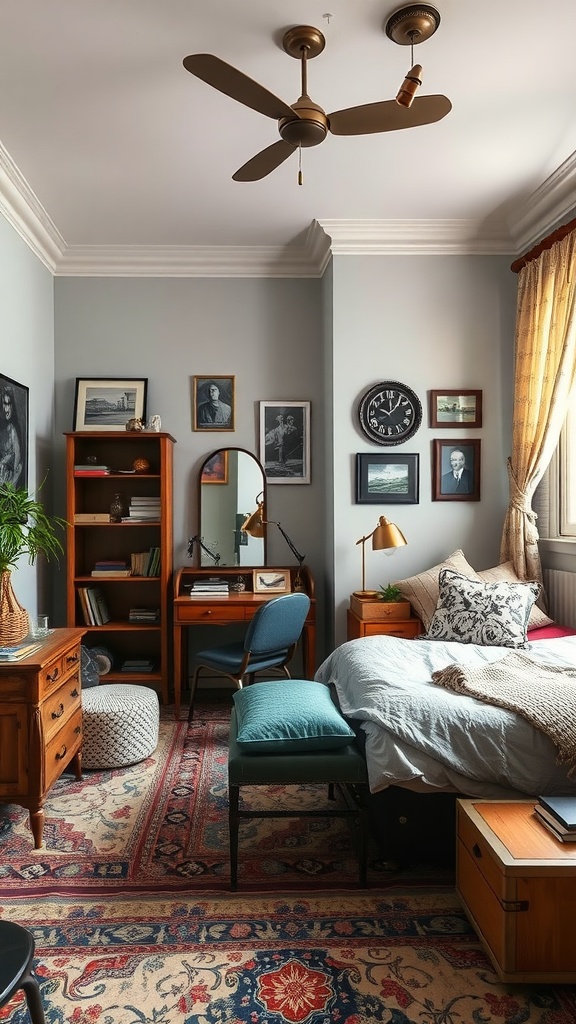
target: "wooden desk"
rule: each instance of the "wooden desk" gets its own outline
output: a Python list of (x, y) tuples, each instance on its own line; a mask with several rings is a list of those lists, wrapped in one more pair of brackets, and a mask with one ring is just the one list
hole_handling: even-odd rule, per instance
[[(249, 622), (262, 604), (280, 595), (276, 593), (269, 594), (254, 593), (252, 589), (252, 568), (197, 568), (183, 567), (176, 572), (174, 588), (173, 615), (174, 684), (175, 717), (179, 720), (182, 689), (186, 681), (188, 662), (187, 629), (192, 626), (227, 626)], [(303, 661), (306, 678), (312, 679), (315, 671), (316, 612), (314, 594), (314, 580), (308, 567), (274, 567), (290, 573), (292, 589), (296, 589), (297, 576), (301, 581), (301, 587), (311, 600), (310, 607), (302, 635)], [(241, 576), (246, 582), (246, 590), (240, 593), (232, 593), (222, 598), (215, 598), (210, 596), (190, 598), (189, 589), (194, 580), (201, 580), (204, 577), (217, 577), (233, 583)]]
[(423, 632), (422, 622), (414, 616), (408, 619), (391, 621), (387, 620), (370, 621), (361, 619), (352, 609), (347, 609), (347, 639), (351, 640), (368, 636), (383, 635), (412, 639)]
[(80, 628), (54, 629), (37, 651), (20, 661), (0, 662), (0, 802), (17, 804), (28, 809), (35, 848), (41, 848), (45, 817), (44, 804), (47, 793), (66, 768), (71, 765), (78, 780), (81, 776), (82, 723), (80, 673), (80, 641), (85, 631)]

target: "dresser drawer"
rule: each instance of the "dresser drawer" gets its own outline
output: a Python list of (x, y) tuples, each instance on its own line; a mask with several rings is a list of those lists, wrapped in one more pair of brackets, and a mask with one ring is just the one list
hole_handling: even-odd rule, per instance
[(506, 956), (506, 921), (501, 903), (482, 872), (478, 860), (458, 841), (458, 859), (457, 890), (475, 926), (484, 939), (494, 958), (504, 971), (511, 968)]
[(78, 670), (45, 699), (41, 707), (41, 713), (45, 739), (49, 741), (54, 733), (59, 730), (70, 715), (80, 707), (81, 699), (80, 695), (81, 691)]
[(72, 758), (80, 749), (82, 737), (82, 716), (81, 707), (78, 708), (46, 745), (45, 764), (45, 770), (46, 776), (45, 781), (46, 789), (50, 788), (59, 777)]
[(48, 664), (42, 667), (39, 673), (39, 683), (41, 698), (45, 697), (49, 694), (74, 672), (78, 672), (80, 664), (80, 644), (75, 645)]

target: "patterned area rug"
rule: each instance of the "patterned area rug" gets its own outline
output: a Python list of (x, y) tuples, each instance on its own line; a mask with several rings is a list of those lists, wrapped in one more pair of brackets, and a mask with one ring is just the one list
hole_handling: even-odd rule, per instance
[[(342, 822), (308, 819), (251, 820), (242, 827), (238, 894), (228, 891), (226, 769), (227, 720), (217, 711), (201, 715), (191, 728), (165, 718), (157, 752), (143, 764), (114, 772), (89, 772), (80, 784), (67, 775), (53, 790), (48, 801), (44, 849), (33, 852), (26, 812), (14, 806), (0, 807), (0, 917), (30, 926), (36, 939), (37, 968), (48, 1024), (451, 1024), (572, 1024), (576, 1018), (576, 987), (500, 985), (463, 913), (451, 882), (434, 868), (385, 873), (373, 852), (368, 889), (356, 889), (357, 865), (348, 830)], [(0, 1022), (29, 1024), (23, 1000), (19, 994), (0, 1013)], [(288, 794), (261, 789), (248, 795), (268, 807)], [(309, 787), (295, 795), (299, 806), (319, 798)]]

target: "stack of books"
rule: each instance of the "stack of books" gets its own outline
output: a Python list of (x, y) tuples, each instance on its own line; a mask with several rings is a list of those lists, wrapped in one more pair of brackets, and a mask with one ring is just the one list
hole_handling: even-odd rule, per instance
[(190, 597), (204, 597), (208, 596), (215, 597), (220, 597), (229, 596), (229, 586), (228, 581), (219, 577), (203, 577), (195, 580), (191, 586), (190, 591)]
[(158, 521), (161, 517), (161, 500), (159, 496), (135, 496), (130, 499), (129, 509), (129, 513), (125, 520), (130, 522), (139, 521)]
[(153, 671), (154, 667), (154, 662), (150, 659), (125, 659), (121, 666), (121, 672), (134, 674), (149, 673)]
[(158, 576), (160, 568), (160, 547), (151, 547), (148, 551), (140, 552), (133, 552), (131, 555), (131, 573), (135, 576)]
[(129, 623), (157, 623), (160, 619), (160, 609), (140, 607), (132, 607), (129, 611)]
[(111, 471), (110, 467), (106, 465), (98, 465), (90, 463), (88, 464), (78, 464), (74, 466), (74, 476), (100, 476), (109, 475)]
[(110, 614), (102, 591), (96, 587), (78, 587), (78, 596), (85, 624), (89, 626), (96, 626), (103, 625), (110, 620)]
[(105, 559), (107, 560), (100, 560), (95, 562), (94, 568), (90, 574), (95, 577), (108, 577), (121, 576), (125, 577), (131, 575), (131, 569), (126, 560)]
[(546, 797), (541, 796), (534, 808), (538, 821), (547, 828), (554, 837), (561, 842), (576, 842), (576, 796), (556, 797), (552, 796)]
[(21, 643), (16, 645), (0, 647), (0, 662), (9, 662), (18, 661), (32, 654), (42, 646), (40, 642), (32, 642), (26, 640)]

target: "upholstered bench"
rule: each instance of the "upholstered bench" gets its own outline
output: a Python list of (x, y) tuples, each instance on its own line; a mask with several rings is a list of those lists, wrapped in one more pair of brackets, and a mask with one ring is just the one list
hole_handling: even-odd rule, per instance
[(83, 740), (82, 753), (82, 767), (88, 769), (106, 769), (124, 767), (142, 761), (154, 751), (158, 743), (159, 727), (159, 702), (157, 692), (150, 688), (133, 684), (102, 684), (82, 691)]
[[(360, 885), (366, 885), (368, 823), (366, 805), (368, 782), (366, 762), (355, 741), (355, 735), (331, 700), (329, 689), (321, 683), (295, 679), (255, 683), (236, 692), (231, 717), (228, 766), (230, 864), (231, 889), (237, 889), (239, 823), (241, 818), (350, 816), (356, 825)], [(240, 805), (241, 786), (276, 785), (307, 785), (327, 784), (330, 797), (334, 798), (334, 787), (338, 786), (344, 802), (334, 802), (333, 807), (305, 810), (252, 810)]]

